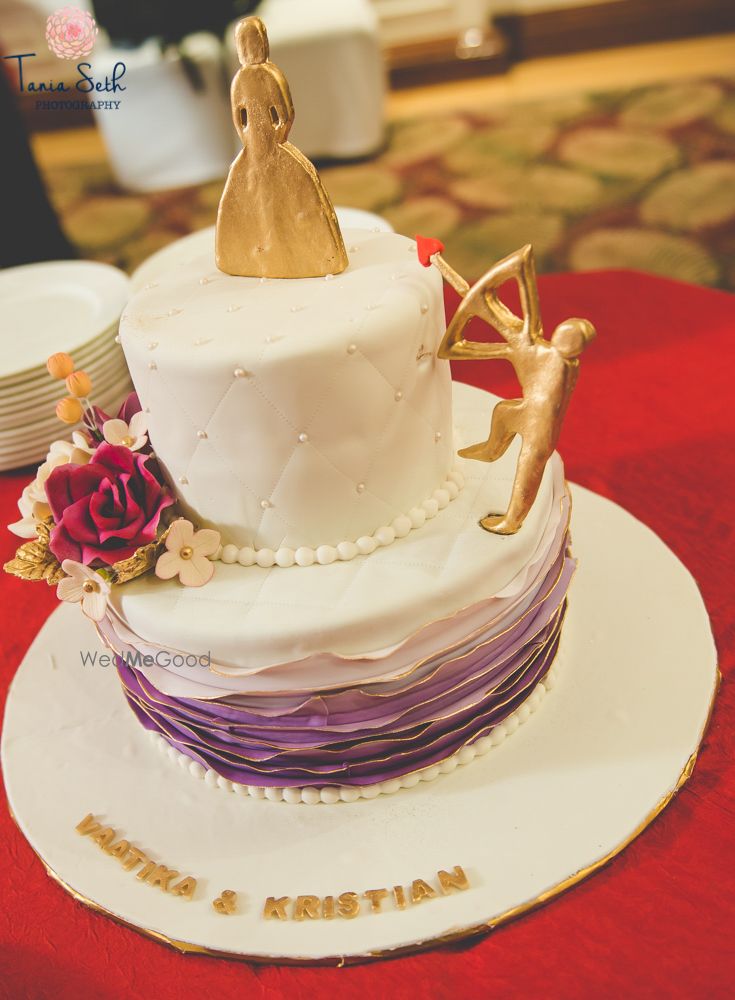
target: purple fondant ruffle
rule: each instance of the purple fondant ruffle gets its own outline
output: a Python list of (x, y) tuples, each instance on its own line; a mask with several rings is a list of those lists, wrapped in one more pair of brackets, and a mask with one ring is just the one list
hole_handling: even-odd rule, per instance
[(423, 663), (394, 680), (337, 689), (308, 696), (235, 696), (209, 700), (175, 697), (160, 692), (143, 673), (118, 658), (117, 667), (128, 702), (144, 728), (158, 733), (184, 754), (232, 781), (256, 786), (365, 785), (403, 775), (441, 761), (482, 736), (517, 709), (546, 674), (556, 653), (566, 606), (566, 595), (575, 565), (564, 544), (558, 558), (544, 578), (515, 609), (515, 621), (490, 622), (484, 632)]

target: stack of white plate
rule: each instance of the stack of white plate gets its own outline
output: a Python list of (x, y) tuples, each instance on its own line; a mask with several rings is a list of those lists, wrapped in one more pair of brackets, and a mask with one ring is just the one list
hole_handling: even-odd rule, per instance
[(0, 469), (5, 470), (40, 462), (44, 459), (51, 441), (70, 437), (72, 428), (60, 422), (54, 413), (57, 401), (68, 394), (64, 382), (50, 378), (45, 362), (52, 353), (65, 352), (72, 356), (76, 369), (86, 371), (93, 383), (91, 398), (94, 404), (109, 412), (115, 411), (132, 387), (123, 353), (115, 341), (120, 316), (131, 292), (129, 278), (121, 271), (109, 265), (85, 261), (63, 261), (32, 264), (0, 271)]

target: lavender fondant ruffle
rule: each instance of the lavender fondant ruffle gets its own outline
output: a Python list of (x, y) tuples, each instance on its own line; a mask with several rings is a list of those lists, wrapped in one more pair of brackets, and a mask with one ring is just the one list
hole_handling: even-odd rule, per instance
[(547, 574), (517, 606), (513, 622), (495, 620), (465, 642), (417, 665), (395, 680), (345, 687), (309, 695), (234, 696), (209, 700), (175, 697), (161, 693), (144, 673), (117, 657), (118, 672), (129, 704), (144, 728), (158, 733), (181, 752), (232, 781), (257, 786), (364, 785), (398, 777), (440, 761), (485, 734), (519, 707), (549, 670), (557, 649), (566, 606), (566, 595), (575, 565), (564, 544)]

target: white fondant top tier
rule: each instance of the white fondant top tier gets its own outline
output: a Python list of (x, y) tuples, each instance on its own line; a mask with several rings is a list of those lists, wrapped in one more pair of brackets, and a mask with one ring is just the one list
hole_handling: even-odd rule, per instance
[(310, 279), (253, 279), (226, 275), (215, 268), (213, 252), (178, 268), (142, 289), (130, 302), (120, 324), (121, 342), (148, 421), (151, 442), (181, 502), (197, 524), (217, 527), (224, 543), (262, 548), (332, 545), (368, 535), (431, 496), (452, 468), (451, 383), (448, 363), (435, 356), (445, 325), (441, 278), (435, 269), (420, 266), (412, 241), (392, 233), (348, 231), (344, 234), (351, 264), (341, 275)]

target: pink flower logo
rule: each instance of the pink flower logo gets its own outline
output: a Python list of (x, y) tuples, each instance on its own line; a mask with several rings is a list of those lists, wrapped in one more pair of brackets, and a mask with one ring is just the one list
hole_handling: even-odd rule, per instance
[(98, 32), (96, 22), (89, 12), (68, 5), (53, 13), (47, 18), (46, 29), (46, 38), (50, 51), (61, 59), (74, 59), (88, 55), (93, 49)]

